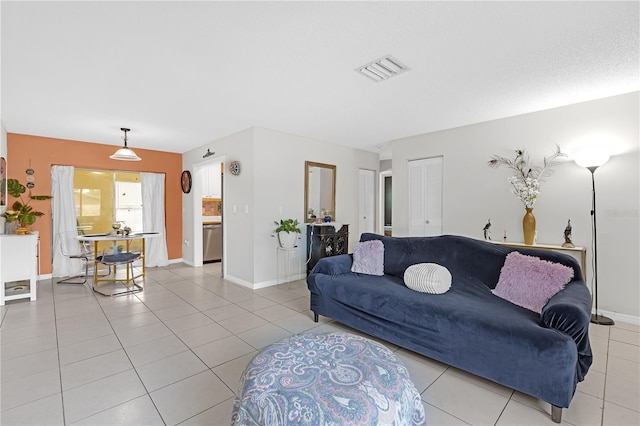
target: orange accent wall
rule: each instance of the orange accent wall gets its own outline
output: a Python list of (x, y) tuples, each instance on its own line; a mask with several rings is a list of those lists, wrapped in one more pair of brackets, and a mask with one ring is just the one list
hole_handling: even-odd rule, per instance
[[(138, 162), (132, 162), (113, 160), (109, 158), (119, 147), (117, 146), (27, 135), (7, 133), (7, 177), (18, 179), (24, 186), (27, 168), (34, 169), (35, 185), (32, 195), (51, 195), (51, 165), (73, 166), (80, 168), (165, 173), (165, 213), (167, 246), (169, 259), (177, 259), (182, 257), (182, 197), (180, 185), (180, 179), (182, 164), (182, 154), (142, 149), (132, 147), (143, 160)], [(31, 228), (38, 231), (40, 236), (40, 274), (48, 274), (52, 273), (51, 236), (51, 201), (35, 201), (31, 204), (35, 209), (44, 212), (45, 216), (40, 217)], [(14, 202), (13, 197), (8, 196), (8, 206)]]

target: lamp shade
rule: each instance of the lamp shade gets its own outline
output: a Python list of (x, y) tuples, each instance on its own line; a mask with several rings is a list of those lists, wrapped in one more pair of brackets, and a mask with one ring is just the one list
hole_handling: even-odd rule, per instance
[(128, 161), (141, 161), (141, 158), (136, 155), (134, 151), (128, 148), (127, 143), (128, 139), (126, 134), (131, 130), (127, 128), (120, 128), (124, 133), (124, 144), (123, 148), (118, 149), (114, 154), (108, 157), (115, 160)]
[(601, 166), (607, 162), (610, 157), (609, 153), (602, 149), (590, 148), (592, 149), (586, 149), (576, 154), (574, 159), (576, 163), (580, 166), (587, 168), (592, 167), (597, 167)]
[(128, 148), (123, 148), (118, 149), (113, 155), (112, 154), (109, 158), (116, 160), (129, 161), (141, 161), (141, 158), (136, 155), (134, 151)]

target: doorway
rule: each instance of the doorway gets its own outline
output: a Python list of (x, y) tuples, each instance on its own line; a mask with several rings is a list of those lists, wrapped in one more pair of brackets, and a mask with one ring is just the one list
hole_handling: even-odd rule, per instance
[(224, 173), (224, 157), (214, 157), (193, 165), (193, 184), (192, 188), (193, 200), (193, 265), (199, 268), (205, 264), (213, 263), (220, 266), (220, 273), (222, 277), (226, 274), (226, 266), (224, 260), (226, 249), (226, 233), (224, 197), (225, 190)]
[(392, 216), (392, 171), (385, 171), (380, 173), (380, 191), (379, 222), (379, 227), (380, 233), (388, 236), (392, 236), (392, 225), (393, 221)]

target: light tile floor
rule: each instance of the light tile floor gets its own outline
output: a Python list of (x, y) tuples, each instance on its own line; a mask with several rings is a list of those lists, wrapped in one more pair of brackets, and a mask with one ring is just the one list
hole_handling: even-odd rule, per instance
[[(94, 294), (88, 286), (56, 285), (49, 279), (38, 282), (38, 301), (13, 301), (0, 308), (1, 402), (0, 425), (175, 425), (228, 425), (240, 373), (258, 349), (290, 335), (310, 330), (320, 332), (350, 329), (325, 318), (314, 324), (309, 308), (308, 293), (304, 280), (252, 291), (220, 279), (220, 264), (210, 264), (198, 269), (175, 263), (167, 268), (149, 268), (142, 293), (111, 298)], [(549, 404), (521, 393), (386, 343), (404, 361), (421, 393), (429, 425), (551, 425)], [(591, 326), (591, 338), (595, 360), (586, 380), (580, 384), (570, 408), (563, 412), (563, 423), (577, 425), (640, 425), (640, 327), (619, 322), (615, 327)]]

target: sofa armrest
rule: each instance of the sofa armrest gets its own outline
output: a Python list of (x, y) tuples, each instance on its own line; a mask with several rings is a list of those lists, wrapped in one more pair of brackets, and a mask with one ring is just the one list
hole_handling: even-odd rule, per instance
[(311, 274), (340, 275), (351, 272), (352, 260), (352, 255), (347, 254), (321, 258), (311, 271)]
[(580, 281), (573, 281), (567, 285), (567, 287), (552, 297), (542, 310), (541, 315), (541, 320), (544, 326), (557, 330), (571, 337), (576, 343), (580, 368), (578, 368), (578, 380), (581, 381), (591, 365), (592, 357), (588, 334), (591, 315), (591, 296), (584, 282)]

